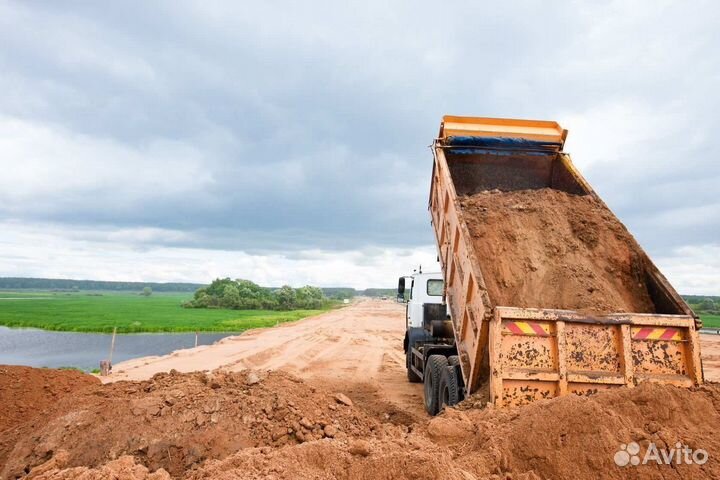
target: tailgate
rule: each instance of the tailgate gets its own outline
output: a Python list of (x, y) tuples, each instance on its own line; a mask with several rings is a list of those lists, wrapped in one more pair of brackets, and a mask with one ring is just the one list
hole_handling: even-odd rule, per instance
[(698, 337), (694, 317), (681, 315), (637, 314), (616, 314), (589, 316), (572, 311), (503, 307), (496, 307), (490, 326), (490, 399), (497, 406), (512, 406), (571, 393), (585, 395), (604, 389), (620, 386), (632, 387), (642, 380), (684, 386), (699, 385), (703, 380)]
[(438, 137), (445, 142), (452, 137), (499, 138), (512, 138), (547, 143), (557, 144), (561, 150), (568, 132), (561, 128), (557, 122), (551, 121), (491, 118), (485, 117), (466, 117), (445, 115), (443, 119)]

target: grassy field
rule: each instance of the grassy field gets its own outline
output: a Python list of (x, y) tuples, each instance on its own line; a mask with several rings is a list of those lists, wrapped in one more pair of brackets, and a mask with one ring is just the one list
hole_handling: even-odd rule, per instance
[(160, 332), (235, 332), (253, 328), (273, 326), (279, 323), (296, 320), (322, 312), (322, 310), (304, 310), (288, 311), (190, 309), (182, 308), (181, 303), (190, 298), (190, 294), (154, 294), (148, 297), (130, 294), (98, 293), (0, 292), (0, 325), (15, 327), (35, 327), (49, 330), (87, 332), (111, 332), (116, 326), (119, 333)]
[(701, 319), (704, 327), (713, 328), (720, 328), (720, 315), (700, 314)]

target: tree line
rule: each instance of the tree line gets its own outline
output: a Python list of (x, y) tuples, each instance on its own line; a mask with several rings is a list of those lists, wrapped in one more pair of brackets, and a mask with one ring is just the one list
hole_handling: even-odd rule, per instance
[(150, 288), (156, 292), (193, 292), (203, 284), (174, 282), (173, 283), (106, 281), (90, 280), (55, 279), (40, 278), (0, 277), (0, 289), (7, 289), (12, 290), (19, 289), (42, 290), (77, 291), (83, 290), (100, 291), (136, 292), (141, 291), (146, 287)]
[(682, 297), (684, 298), (696, 313), (720, 314), (720, 297), (714, 296), (707, 296), (687, 295)]
[[(137, 292), (146, 296), (154, 292), (175, 293), (194, 292), (207, 285), (195, 283), (174, 282), (170, 283), (148, 282), (103, 281), (95, 280), (51, 279), (45, 278), (0, 277), (0, 290), (43, 290), (67, 292), (92, 291)], [(338, 300), (350, 299), (358, 295), (374, 297), (387, 296), (394, 296), (395, 289), (373, 288), (362, 290), (345, 287), (323, 287), (322, 292), (327, 299)], [(266, 287), (265, 290), (274, 291), (280, 289), (276, 287)]]
[(313, 286), (305, 286), (296, 289), (286, 285), (276, 289), (262, 287), (249, 280), (224, 278), (215, 280), (208, 286), (199, 288), (194, 294), (193, 299), (186, 302), (182, 305), (187, 308), (221, 308), (245, 310), (277, 310), (318, 309), (327, 305), (330, 300), (326, 297), (321, 289)]

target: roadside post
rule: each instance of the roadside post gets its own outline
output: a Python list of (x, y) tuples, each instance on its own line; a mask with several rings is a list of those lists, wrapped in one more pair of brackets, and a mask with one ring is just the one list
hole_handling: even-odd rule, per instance
[(100, 376), (108, 376), (112, 369), (112, 359), (114, 351), (117, 329), (117, 327), (114, 327), (113, 332), (108, 360), (100, 360)]

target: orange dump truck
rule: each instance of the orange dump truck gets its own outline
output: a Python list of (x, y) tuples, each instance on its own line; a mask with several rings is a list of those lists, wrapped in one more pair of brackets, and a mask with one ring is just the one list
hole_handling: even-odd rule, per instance
[[(444, 282), (444, 311), (425, 309), (437, 315), (425, 335), (407, 343), (409, 376), (425, 383), (426, 406), (431, 414), (488, 384), (490, 402), (501, 408), (569, 394), (587, 395), (603, 389), (621, 386), (632, 387), (643, 380), (689, 387), (703, 382), (698, 331), (701, 322), (573, 165), (563, 148), (567, 134), (556, 122), (445, 116), (433, 146), (434, 160), (429, 205)], [(553, 262), (542, 261), (545, 255), (552, 255)], [(557, 242), (569, 236), (564, 245)]]

